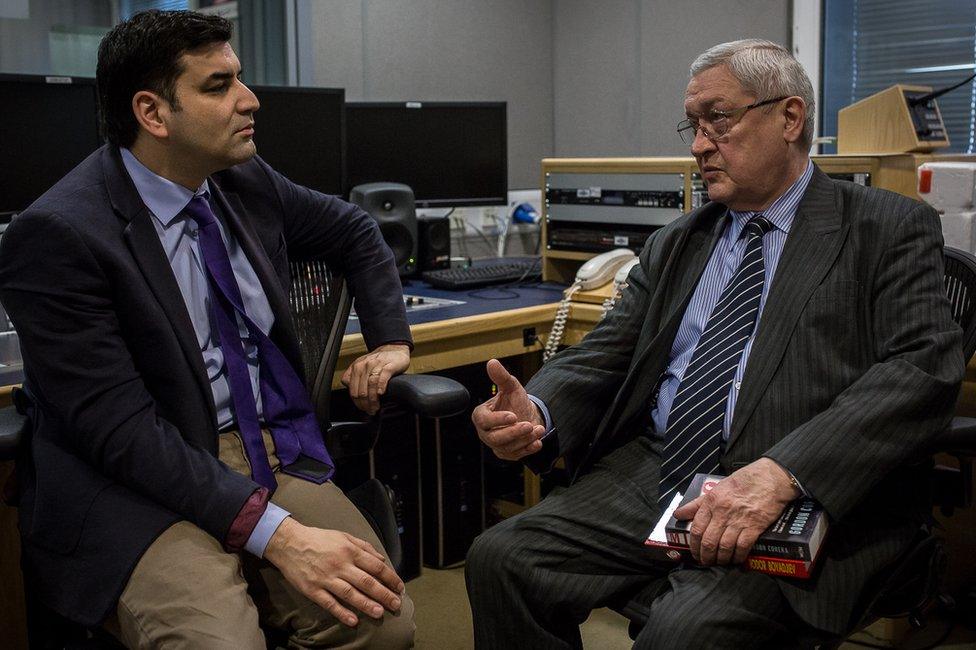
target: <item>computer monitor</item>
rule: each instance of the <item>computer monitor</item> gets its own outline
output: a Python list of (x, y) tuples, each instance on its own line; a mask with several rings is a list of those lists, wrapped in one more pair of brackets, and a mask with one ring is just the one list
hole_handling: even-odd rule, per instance
[(296, 183), (327, 194), (343, 195), (345, 191), (344, 130), (345, 93), (343, 89), (267, 86), (251, 86), (261, 105), (255, 116), (255, 141), (258, 154), (272, 167)]
[(101, 144), (98, 133), (96, 92), (93, 79), (0, 74), (0, 105), (2, 109), (0, 120), (0, 213), (17, 213), (26, 208)]
[(364, 183), (386, 181), (404, 183), (412, 187), (418, 207), (493, 205), (507, 205), (507, 149), (506, 102), (419, 102), (393, 103), (353, 102), (346, 106), (347, 166), (349, 188)]

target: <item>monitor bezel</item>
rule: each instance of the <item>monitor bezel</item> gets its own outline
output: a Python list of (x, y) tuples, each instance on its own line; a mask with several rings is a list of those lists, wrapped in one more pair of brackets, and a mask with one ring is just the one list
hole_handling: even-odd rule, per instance
[[(374, 108), (387, 109), (394, 108), (414, 110), (421, 110), (425, 107), (444, 108), (502, 108), (502, 124), (504, 135), (502, 144), (504, 167), (502, 175), (504, 179), (504, 195), (497, 197), (477, 197), (434, 199), (415, 199), (416, 208), (484, 207), (508, 205), (508, 148), (507, 101), (431, 101), (411, 100), (407, 101), (358, 101), (346, 103), (347, 110), (351, 108)], [(352, 189), (351, 185), (347, 190), (347, 194)], [(416, 104), (420, 107), (410, 106)]]

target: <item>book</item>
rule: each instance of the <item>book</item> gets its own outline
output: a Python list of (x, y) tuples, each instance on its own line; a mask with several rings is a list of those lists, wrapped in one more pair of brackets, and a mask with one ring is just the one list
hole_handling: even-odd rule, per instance
[[(788, 505), (774, 523), (762, 534), (753, 547), (744, 565), (748, 569), (779, 576), (803, 579), (810, 577), (828, 530), (828, 521), (823, 509), (812, 499), (801, 497)], [(677, 521), (673, 515), (674, 511), (714, 487), (724, 477), (716, 475), (696, 474), (684, 495), (677, 493), (646, 539), (644, 544), (661, 560), (676, 562), (694, 562), (689, 547), (691, 521)]]

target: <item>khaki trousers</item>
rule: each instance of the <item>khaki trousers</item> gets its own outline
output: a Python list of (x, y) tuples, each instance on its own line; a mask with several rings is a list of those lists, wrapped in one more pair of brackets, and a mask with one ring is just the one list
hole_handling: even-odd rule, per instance
[[(376, 620), (356, 611), (359, 622), (356, 628), (348, 628), (292, 587), (271, 563), (245, 553), (225, 553), (219, 541), (188, 521), (179, 521), (168, 529), (149, 547), (136, 566), (120, 598), (116, 613), (104, 626), (129, 648), (154, 648), (263, 649), (267, 646), (260, 626), (270, 627), (287, 635), (289, 648), (403, 648), (412, 646), (414, 632), (413, 603), (404, 592), (400, 613)], [(265, 443), (279, 486), (272, 500), (305, 525), (348, 532), (382, 550), (382, 546), (367, 521), (332, 482), (317, 485), (279, 472), (272, 437), (265, 431)], [(219, 459), (236, 472), (251, 473), (238, 433), (224, 433), (219, 438)]]

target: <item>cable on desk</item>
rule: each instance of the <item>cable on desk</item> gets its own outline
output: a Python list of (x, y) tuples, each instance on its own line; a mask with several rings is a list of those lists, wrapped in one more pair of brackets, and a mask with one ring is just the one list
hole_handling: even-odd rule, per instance
[[(536, 258), (519, 279), (508, 283), (471, 290), (467, 292), (467, 296), (485, 300), (492, 300), (515, 299), (522, 297), (518, 292), (511, 289), (511, 287), (524, 286), (529, 287), (536, 286), (542, 282), (535, 282), (523, 284), (523, 282), (527, 276), (534, 272), (541, 263), (541, 258)], [(509, 295), (493, 296), (485, 296), (480, 294), (487, 291), (501, 291)]]

